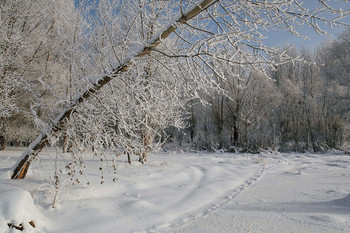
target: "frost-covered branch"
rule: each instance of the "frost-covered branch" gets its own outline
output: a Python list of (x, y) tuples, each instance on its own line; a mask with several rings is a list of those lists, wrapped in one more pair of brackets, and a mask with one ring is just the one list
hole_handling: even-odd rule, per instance
[[(200, 93), (210, 93), (214, 90), (225, 93), (222, 85), (217, 78), (227, 79), (226, 70), (230, 70), (232, 66), (268, 76), (266, 70), (296, 59), (282, 50), (264, 46), (267, 31), (281, 29), (299, 35), (298, 31), (305, 23), (319, 33), (325, 33), (325, 29), (318, 26), (321, 22), (333, 27), (341, 24), (341, 18), (349, 15), (349, 11), (332, 9), (324, 0), (318, 9), (305, 9), (299, 1), (292, 0), (256, 1), (207, 0), (189, 1), (162, 1), (158, 5), (155, 1), (143, 0), (102, 0), (94, 5), (87, 1), (77, 7), (78, 15), (74, 17), (52, 18), (49, 30), (52, 38), (64, 37), (63, 43), (67, 50), (58, 52), (53, 45), (48, 45), (43, 54), (46, 73), (37, 85), (51, 94), (46, 98), (36, 98), (37, 102), (30, 107), (37, 122), (47, 127), (41, 127), (42, 132), (27, 149), (12, 169), (12, 178), (23, 178), (31, 162), (46, 144), (56, 142), (63, 137), (68, 141), (67, 147), (89, 147), (95, 154), (103, 154), (105, 149), (115, 150), (117, 154), (130, 152), (140, 155), (153, 149), (151, 141), (161, 140), (163, 131), (167, 126), (184, 127), (183, 119), (186, 102), (200, 96)], [(46, 70), (57, 66), (67, 75), (62, 79), (54, 79), (56, 72)], [(65, 18), (73, 18), (74, 28), (66, 28), (63, 23)], [(68, 71), (60, 68), (67, 64)], [(54, 51), (59, 54), (53, 56)]]

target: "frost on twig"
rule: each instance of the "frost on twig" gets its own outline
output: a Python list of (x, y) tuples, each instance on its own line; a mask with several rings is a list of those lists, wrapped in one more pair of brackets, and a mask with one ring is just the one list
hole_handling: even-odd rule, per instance
[[(266, 32), (281, 29), (302, 36), (299, 32), (301, 25), (308, 25), (319, 33), (326, 33), (325, 29), (319, 25), (324, 22), (328, 27), (342, 25), (341, 19), (349, 15), (349, 11), (334, 9), (324, 1), (319, 0), (320, 8), (308, 10), (298, 1), (232, 1), (228, 0), (168, 1), (157, 2), (145, 0), (139, 1), (98, 1), (96, 4), (81, 3), (73, 12), (65, 11), (63, 5), (39, 9), (46, 11), (48, 24), (38, 24), (42, 31), (49, 25), (50, 44), (43, 40), (32, 49), (27, 64), (32, 64), (32, 60), (44, 48), (45, 59), (36, 61), (42, 65), (34, 82), (25, 86), (33, 99), (34, 104), (30, 104), (31, 115), (42, 132), (22, 155), (13, 168), (12, 178), (23, 178), (32, 160), (45, 145), (57, 143), (64, 137), (64, 148), (78, 151), (82, 148), (89, 149), (103, 159), (106, 148), (116, 154), (126, 153), (135, 154), (144, 162), (148, 153), (155, 149), (158, 141), (160, 146), (165, 136), (164, 129), (170, 126), (181, 128), (186, 126), (185, 122), (187, 103), (191, 100), (199, 97), (201, 93), (208, 93), (212, 90), (224, 92), (221, 84), (216, 82), (218, 76), (225, 80), (223, 70), (233, 66), (259, 73), (268, 78), (266, 70), (297, 59), (288, 55), (285, 51), (265, 46)], [(7, 100), (8, 94), (3, 94), (6, 110), (1, 110), (1, 114), (5, 116), (15, 100)], [(57, 9), (55, 13), (47, 14), (50, 9)], [(4, 73), (2, 79), (9, 75)], [(76, 159), (74, 153), (72, 160)]]

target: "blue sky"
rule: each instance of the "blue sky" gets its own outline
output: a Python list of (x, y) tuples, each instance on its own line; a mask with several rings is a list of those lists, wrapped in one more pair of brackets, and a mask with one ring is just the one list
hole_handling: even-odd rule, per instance
[[(269, 37), (265, 42), (266, 45), (271, 46), (284, 47), (282, 46), (293, 44), (298, 48), (300, 48), (303, 46), (311, 49), (316, 47), (321, 44), (325, 40), (331, 40), (335, 38), (339, 34), (347, 28), (343, 27), (331, 29), (326, 27), (323, 29), (327, 29), (328, 33), (333, 35), (332, 36), (320, 35), (316, 33), (313, 29), (308, 27), (304, 27), (300, 32), (310, 38), (310, 40), (306, 40), (290, 33), (285, 31), (270, 32), (266, 35)], [(350, 1), (335, 0), (331, 0), (327, 2), (335, 8), (350, 9)], [(303, 5), (307, 8), (312, 9), (318, 6), (318, 0), (305, 0)], [(350, 24), (350, 17), (348, 17), (343, 19), (343, 22)]]
[[(269, 37), (264, 42), (264, 44), (269, 46), (284, 47), (284, 46), (294, 44), (297, 48), (301, 48), (303, 46), (311, 49), (316, 47), (321, 44), (325, 40), (331, 40), (335, 38), (339, 34), (347, 28), (343, 27), (337, 27), (332, 29), (330, 28), (324, 27), (328, 32), (334, 36), (318, 35), (311, 27), (305, 27), (298, 31), (310, 38), (310, 40), (306, 40), (290, 33), (282, 30), (278, 31), (272, 31), (263, 34)], [(350, 2), (347, 0), (328, 0), (328, 4), (335, 8), (350, 9)], [(304, 0), (303, 6), (309, 9), (313, 9), (319, 6), (318, 0)], [(85, 4), (94, 4), (97, 0), (84, 0)], [(344, 22), (350, 24), (350, 17), (348, 17), (343, 19)], [(74, 0), (75, 4), (76, 5), (83, 0)]]

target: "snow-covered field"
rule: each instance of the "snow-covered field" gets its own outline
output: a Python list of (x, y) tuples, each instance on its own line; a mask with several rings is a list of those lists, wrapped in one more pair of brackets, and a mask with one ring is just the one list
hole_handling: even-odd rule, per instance
[(43, 155), (43, 159), (33, 164), (25, 180), (9, 180), (7, 171), (14, 163), (23, 149), (10, 148), (0, 153), (0, 232), (20, 232), (14, 228), (9, 228), (8, 223), (16, 225), (23, 224), (24, 232), (63, 232), (67, 233), (80, 232), (219, 232), (313, 232), (350, 232), (350, 155), (332, 153), (326, 154), (252, 154), (204, 153), (157, 153), (149, 157), (149, 162), (144, 165), (135, 162), (131, 165), (127, 164), (125, 158), (120, 158), (117, 168), (117, 182), (112, 181), (114, 175), (105, 168), (105, 183), (101, 186), (101, 173), (98, 169), (98, 160), (87, 160), (87, 171), (91, 185), (63, 185), (59, 191), (54, 209), (52, 203), (56, 193), (54, 188), (41, 179), (52, 171), (54, 164), (50, 158), (54, 153)]

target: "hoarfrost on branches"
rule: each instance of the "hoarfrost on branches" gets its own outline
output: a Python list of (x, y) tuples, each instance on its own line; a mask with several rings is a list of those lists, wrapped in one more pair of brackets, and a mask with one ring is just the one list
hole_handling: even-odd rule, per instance
[[(134, 153), (144, 162), (148, 153), (154, 149), (154, 144), (161, 144), (165, 138), (164, 129), (169, 126), (184, 127), (183, 117), (186, 110), (186, 102), (212, 90), (225, 92), (217, 77), (224, 82), (229, 82), (221, 66), (219, 70), (215, 64), (219, 62), (229, 70), (234, 64), (237, 69), (245, 69), (268, 77), (267, 68), (273, 69), (278, 65), (293, 61), (295, 58), (285, 51), (264, 46), (265, 33), (271, 30), (282, 29), (301, 36), (298, 31), (305, 23), (319, 33), (326, 33), (325, 29), (318, 26), (322, 23), (330, 27), (342, 25), (341, 19), (349, 15), (349, 11), (334, 9), (325, 1), (318, 0), (320, 8), (308, 10), (298, 1), (231, 1), (227, 0), (169, 1), (156, 2), (147, 0), (130, 1), (108, 0), (92, 3), (88, 1), (80, 2), (71, 16), (63, 17), (72, 23), (73, 27), (66, 29), (62, 23), (57, 32), (57, 38), (61, 39), (67, 51), (60, 51), (56, 65), (69, 68), (65, 70), (63, 79), (55, 79), (39, 80), (44, 91), (51, 94), (41, 99), (40, 105), (33, 106), (37, 113), (38, 122), (46, 122), (47, 126), (41, 126), (42, 133), (31, 145), (14, 167), (13, 178), (17, 178), (21, 171), (26, 170), (32, 160), (47, 142), (62, 142), (64, 150), (69, 151), (75, 148), (86, 148), (97, 154), (104, 154), (106, 148), (117, 151), (111, 154)], [(56, 106), (53, 108), (46, 108), (43, 115), (43, 106)], [(56, 15), (65, 14), (61, 11), (56, 11)], [(59, 82), (59, 88), (53, 88)]]

